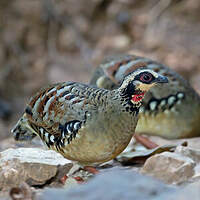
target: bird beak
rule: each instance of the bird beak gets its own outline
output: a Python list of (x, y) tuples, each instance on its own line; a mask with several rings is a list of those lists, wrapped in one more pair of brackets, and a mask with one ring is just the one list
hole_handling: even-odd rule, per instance
[(169, 82), (167, 77), (160, 75), (155, 79), (156, 84), (157, 83), (168, 83)]

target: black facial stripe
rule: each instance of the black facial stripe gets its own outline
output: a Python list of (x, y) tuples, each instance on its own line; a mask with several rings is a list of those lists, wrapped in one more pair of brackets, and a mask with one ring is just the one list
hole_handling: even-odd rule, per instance
[(138, 94), (140, 94), (142, 91), (138, 89), (136, 91), (135, 86), (133, 83), (133, 81), (131, 81), (126, 88), (125, 87), (121, 93), (121, 98), (122, 96), (121, 103), (122, 101), (124, 108), (125, 106), (125, 111), (134, 114), (136, 113), (136, 116), (139, 112), (140, 102), (136, 103), (133, 103), (132, 100), (132, 96)]
[(135, 95), (135, 84), (134, 86), (133, 81), (131, 81), (126, 88), (125, 87), (123, 92), (122, 90), (122, 96), (125, 97), (130, 97), (131, 98), (134, 93)]

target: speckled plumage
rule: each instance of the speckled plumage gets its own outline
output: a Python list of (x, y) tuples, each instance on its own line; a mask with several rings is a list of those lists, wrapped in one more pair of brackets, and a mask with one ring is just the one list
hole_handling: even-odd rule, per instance
[[(157, 82), (167, 82), (167, 79), (150, 70), (143, 69), (135, 71), (125, 78), (122, 84), (118, 89), (110, 91), (105, 89), (100, 89), (80, 83), (71, 82), (67, 82), (55, 84), (42, 89), (34, 96), (30, 100), (25, 110), (24, 114), (12, 131), (17, 140), (32, 139), (35, 135), (39, 135), (42, 140), (49, 148), (57, 151), (67, 158), (71, 160), (77, 161), (82, 164), (96, 164), (105, 162), (115, 157), (124, 150), (131, 138), (137, 124), (139, 108), (145, 92)], [(146, 79), (150, 80), (147, 85)]]
[(165, 76), (169, 78), (169, 83), (162, 86), (162, 88), (158, 86), (151, 88), (150, 90), (143, 100), (143, 105), (140, 109), (139, 121), (136, 129), (136, 133), (144, 133), (150, 135), (157, 135), (165, 138), (172, 139), (200, 136), (200, 97), (194, 90), (187, 81), (183, 79), (180, 75), (168, 67), (162, 64), (147, 58), (130, 55), (122, 55), (105, 60), (96, 70), (89, 84), (95, 85), (100, 88), (113, 89), (117, 88), (125, 76), (132, 71), (141, 67), (145, 67)]

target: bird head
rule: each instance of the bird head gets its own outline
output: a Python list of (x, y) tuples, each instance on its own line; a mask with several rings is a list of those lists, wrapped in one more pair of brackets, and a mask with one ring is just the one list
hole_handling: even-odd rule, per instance
[(164, 83), (168, 83), (168, 79), (164, 76), (161, 75), (157, 73), (152, 70), (144, 68), (140, 68), (136, 70), (127, 75), (124, 79), (119, 89), (121, 92), (123, 96), (125, 96), (129, 97), (132, 103), (136, 104), (142, 101), (143, 98), (146, 93), (149, 89), (157, 84)]
[(28, 122), (28, 120), (25, 115), (27, 114), (24, 114), (17, 123), (11, 131), (11, 132), (13, 135), (15, 139), (15, 140), (19, 141), (23, 141), (26, 140), (24, 141), (32, 140), (36, 135), (37, 134), (33, 132), (35, 132), (31, 127)]

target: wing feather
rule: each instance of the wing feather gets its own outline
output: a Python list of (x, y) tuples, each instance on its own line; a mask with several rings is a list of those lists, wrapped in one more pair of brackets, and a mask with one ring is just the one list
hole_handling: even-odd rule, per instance
[(60, 135), (62, 130), (58, 127), (65, 127), (66, 124), (72, 121), (78, 121), (82, 123), (85, 121), (85, 117), (88, 110), (91, 112), (97, 112), (97, 105), (94, 100), (94, 96), (95, 90), (99, 90), (92, 87), (88, 87), (87, 85), (79, 83), (71, 82), (63, 82), (65, 83), (60, 83), (52, 85), (42, 89), (34, 96), (30, 100), (30, 101), (25, 110), (27, 117), (31, 123), (38, 127), (42, 127), (51, 134)]

